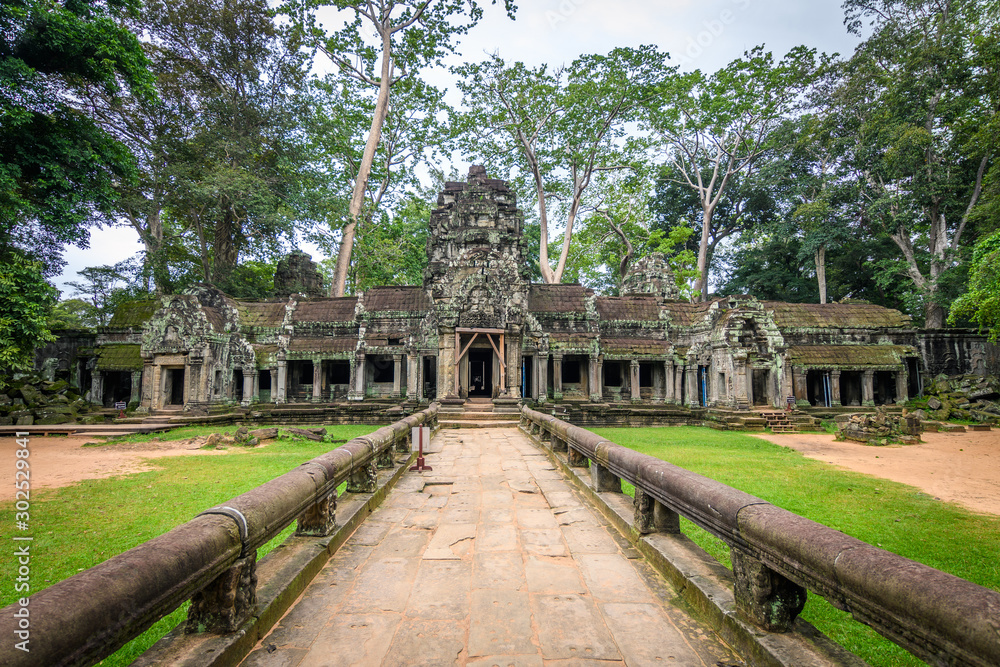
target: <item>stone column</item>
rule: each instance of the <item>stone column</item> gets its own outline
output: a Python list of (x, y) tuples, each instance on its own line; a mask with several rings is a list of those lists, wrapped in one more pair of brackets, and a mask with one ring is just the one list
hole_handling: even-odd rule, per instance
[(563, 353), (559, 352), (553, 354), (553, 388), (554, 386), (553, 398), (555, 401), (559, 401), (563, 398), (562, 389), (562, 371)]
[(696, 407), (700, 406), (701, 395), (698, 385), (698, 366), (695, 364), (690, 364), (686, 366), (687, 396), (688, 398), (687, 403), (689, 407)]
[(637, 403), (641, 401), (641, 391), (640, 382), (639, 363), (637, 359), (632, 359), (630, 363), (630, 376), (629, 380), (630, 386), (630, 399), (632, 403)]
[(313, 378), (311, 402), (320, 402), (322, 399), (322, 382), (323, 378), (322, 367), (322, 361), (318, 359), (313, 361)]
[(394, 368), (393, 391), (393, 397), (401, 397), (401, 381), (402, 359), (402, 354), (394, 354), (393, 357)]
[(840, 385), (841, 370), (833, 370), (830, 372), (831, 384), (831, 407), (841, 407), (841, 402), (840, 398), (841, 394)]
[(862, 388), (862, 406), (874, 406), (874, 370), (865, 370), (863, 373)]
[(365, 396), (365, 376), (366, 372), (365, 353), (357, 353), (352, 365), (351, 384), (349, 391), (348, 399), (358, 401), (363, 400)]
[(143, 371), (141, 370), (131, 372), (131, 388), (130, 403), (138, 404), (140, 401), (142, 393), (142, 379)]
[(243, 392), (241, 405), (248, 406), (252, 404), (254, 393), (254, 381), (256, 374), (253, 369), (249, 369), (243, 368), (243, 375), (244, 380), (243, 385)]
[(269, 369), (270, 379), (270, 393), (269, 402), (277, 404), (277, 389), (278, 383), (277, 376), (277, 368)]
[(522, 367), (522, 352), (520, 336), (512, 335), (507, 335), (503, 337), (505, 342), (507, 390), (507, 396), (518, 399), (522, 398), (522, 392), (523, 378), (521, 377)]
[(589, 383), (590, 381), (589, 393), (591, 402), (600, 402), (603, 397), (602, 379), (603, 367), (603, 357), (596, 355), (589, 356)]
[(540, 353), (536, 356), (538, 367), (537, 379), (538, 385), (538, 403), (544, 403), (547, 399), (547, 379), (548, 357), (547, 353)]
[(674, 387), (674, 398), (673, 402), (676, 404), (682, 404), (683, 386), (683, 382), (684, 374), (682, 365), (673, 365)]
[(276, 389), (274, 386), (272, 390), (276, 390), (276, 395), (275, 404), (283, 404), (286, 402), (287, 388), (287, 361), (284, 359), (279, 359), (277, 363), (277, 376)]
[(664, 390), (665, 388), (664, 399), (664, 403), (674, 403), (676, 402), (674, 390), (674, 371), (672, 361), (668, 360), (663, 361), (664, 377)]
[(140, 411), (145, 412), (152, 408), (156, 386), (155, 382), (158, 377), (156, 370), (158, 367), (153, 366), (151, 359), (145, 359), (142, 374), (142, 392), (140, 400)]
[(103, 372), (95, 370), (92, 373), (92, 383), (90, 395), (90, 402), (103, 405)]
[(809, 406), (808, 398), (807, 375), (806, 369), (800, 366), (793, 366), (793, 388), (796, 401), (796, 405), (803, 406)]
[(902, 404), (908, 400), (908, 372), (904, 369), (896, 372), (896, 404)]
[(418, 388), (422, 383), (419, 382), (419, 375), (420, 357), (415, 354), (408, 354), (407, 359), (407, 366), (408, 370), (407, 377), (407, 388), (406, 395), (409, 400), (419, 400), (419, 393)]

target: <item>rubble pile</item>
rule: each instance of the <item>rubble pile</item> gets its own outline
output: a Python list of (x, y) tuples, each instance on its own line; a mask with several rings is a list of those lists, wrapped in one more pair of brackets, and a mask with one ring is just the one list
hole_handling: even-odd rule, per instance
[(877, 406), (874, 413), (858, 413), (838, 416), (838, 439), (855, 441), (871, 445), (881, 446), (891, 444), (914, 444), (920, 442), (921, 422), (919, 417), (904, 410), (902, 415), (888, 414), (884, 406)]
[[(50, 381), (36, 375), (28, 375), (13, 379), (7, 379), (0, 394), (0, 425), (10, 426), (55, 425), (88, 420), (87, 413), (98, 410), (100, 406), (94, 406), (81, 396), (77, 388), (62, 380)], [(103, 421), (103, 417), (92, 415), (88, 419)]]
[(988, 423), (1000, 423), (1000, 379), (995, 377), (972, 375), (947, 376), (942, 374), (936, 377), (924, 390), (924, 403), (927, 407), (917, 412), (922, 419), (941, 421), (960, 420)]

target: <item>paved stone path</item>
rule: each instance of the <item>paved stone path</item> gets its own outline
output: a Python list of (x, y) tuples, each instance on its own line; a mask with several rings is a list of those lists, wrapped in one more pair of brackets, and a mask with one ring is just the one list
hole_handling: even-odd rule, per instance
[(434, 440), (427, 461), (433, 472), (407, 473), (380, 509), (371, 515), (326, 566), (275, 628), (242, 665), (272, 667), (457, 665), (511, 667), (554, 665), (739, 665), (727, 647), (675, 605), (673, 591), (627, 543), (586, 505), (540, 450), (514, 429), (443, 430)]

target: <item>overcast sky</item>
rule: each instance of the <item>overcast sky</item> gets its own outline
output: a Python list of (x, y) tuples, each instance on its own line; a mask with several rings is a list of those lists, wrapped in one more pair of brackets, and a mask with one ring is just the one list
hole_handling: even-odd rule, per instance
[[(484, 19), (464, 40), (461, 50), (465, 60), (480, 60), (484, 53), (498, 51), (508, 61), (519, 60), (531, 65), (568, 63), (582, 53), (606, 53), (615, 47), (654, 44), (669, 52), (673, 60), (687, 70), (715, 71), (754, 46), (763, 44), (778, 57), (801, 43), (826, 53), (851, 54), (858, 40), (843, 27), (842, 0), (783, 1), (779, 0), (519, 0), (516, 21), (510, 21), (499, 7), (487, 6)], [(68, 248), (65, 254), (67, 265), (63, 274), (55, 280), (63, 298), (70, 298), (73, 289), (63, 287), (66, 280), (77, 280), (76, 272), (86, 267), (118, 262), (141, 250), (136, 234), (128, 227), (92, 229), (90, 249)]]

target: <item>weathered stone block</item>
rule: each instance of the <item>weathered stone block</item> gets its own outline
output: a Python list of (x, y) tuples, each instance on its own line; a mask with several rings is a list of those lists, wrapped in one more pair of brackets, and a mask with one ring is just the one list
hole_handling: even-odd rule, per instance
[(804, 607), (807, 595), (806, 590), (765, 566), (762, 562), (736, 548), (730, 548), (734, 578), (734, 595), (738, 612), (747, 621), (765, 630), (772, 632), (784, 632), (790, 629), (795, 619)]
[(238, 559), (232, 566), (204, 589), (192, 597), (185, 629), (187, 633), (200, 632), (230, 633), (236, 631), (242, 623), (254, 613), (257, 603), (256, 588), (257, 584), (256, 561), (257, 555), (255, 551), (245, 557)]

